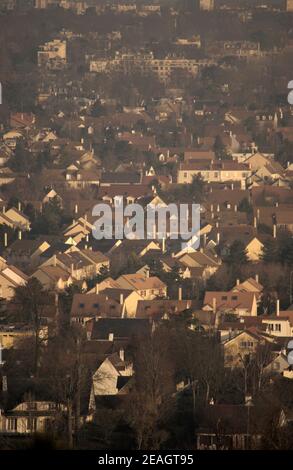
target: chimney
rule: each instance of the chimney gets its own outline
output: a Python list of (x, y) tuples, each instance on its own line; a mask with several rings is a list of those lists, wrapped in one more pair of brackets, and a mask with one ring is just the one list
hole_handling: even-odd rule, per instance
[(21, 240), (22, 238), (22, 233), (20, 229), (18, 232), (18, 239)]
[(4, 366), (4, 361), (2, 359), (2, 352), (4, 348), (3, 347), (1, 341), (0, 343), (0, 368), (3, 364)]
[(145, 277), (147, 278), (151, 277), (149, 275), (150, 273), (148, 268), (146, 268), (145, 273)]
[(213, 214), (213, 204), (211, 204), (210, 209), (210, 210)]
[(108, 341), (109, 341), (113, 342), (114, 340), (114, 334), (113, 333), (109, 333), (108, 337)]
[(218, 246), (220, 242), (220, 234), (221, 233), (217, 232), (217, 242)]
[(166, 240), (163, 236), (162, 241), (162, 253), (165, 253), (166, 249)]
[(218, 329), (220, 325), (220, 312), (215, 312), (215, 329)]
[(120, 295), (120, 305), (123, 305), (124, 301), (124, 296), (122, 292)]
[(257, 273), (255, 276), (255, 280), (258, 284), (259, 282), (259, 276)]
[(204, 233), (203, 238), (204, 248), (206, 246), (207, 238), (206, 233)]
[(277, 237), (277, 227), (275, 223), (273, 226), (273, 238), (276, 239)]
[(121, 361), (123, 362), (125, 361), (125, 357), (124, 350), (122, 347), (119, 351), (119, 356)]
[(276, 316), (280, 316), (280, 301), (281, 300), (277, 299), (276, 304)]
[(18, 210), (21, 211), (21, 202), (18, 202)]
[(74, 265), (72, 262), (71, 267), (71, 276), (75, 275), (74, 274)]
[(254, 221), (253, 224), (254, 228), (257, 228), (257, 219), (258, 218), (254, 217)]
[(4, 234), (4, 247), (7, 247), (8, 243), (8, 236), (6, 232)]
[(240, 279), (237, 279), (236, 281), (236, 285), (239, 286), (240, 284)]
[(96, 283), (95, 288), (95, 294), (99, 294), (99, 285), (100, 284)]
[(261, 210), (257, 209), (257, 220), (259, 220), (260, 216), (260, 211)]
[(78, 204), (75, 204), (74, 213), (77, 214), (78, 214)]
[(234, 206), (234, 210), (236, 213), (238, 209), (237, 204)]
[(218, 203), (217, 208), (217, 212), (220, 212), (220, 205)]
[(234, 183), (232, 183), (231, 186), (231, 190), (234, 190)]
[(213, 306), (213, 313), (216, 313), (216, 298), (213, 298), (213, 302), (212, 300), (213, 304), (212, 303)]
[(179, 287), (178, 292), (178, 300), (181, 301), (182, 299), (182, 287)]

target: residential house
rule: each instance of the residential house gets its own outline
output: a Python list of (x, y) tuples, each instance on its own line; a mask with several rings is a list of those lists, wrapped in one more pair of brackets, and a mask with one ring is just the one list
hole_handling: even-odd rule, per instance
[(210, 163), (201, 163), (185, 162), (181, 164), (177, 174), (177, 182), (180, 184), (190, 184), (194, 176), (200, 176), (205, 182), (218, 182), (239, 181), (243, 190), (246, 186), (246, 180), (251, 176), (252, 172), (249, 166), (231, 161), (217, 161), (217, 160)]
[(72, 285), (76, 279), (71, 275), (69, 271), (60, 266), (48, 265), (41, 265), (32, 275), (32, 277), (37, 279), (43, 286), (46, 290), (59, 291), (63, 291)]
[(7, 300), (9, 300), (13, 298), (17, 287), (25, 285), (28, 279), (28, 277), (16, 267), (11, 265), (5, 265), (0, 272), (0, 298)]
[(203, 310), (211, 311), (215, 312), (232, 313), (238, 316), (257, 316), (257, 303), (256, 296), (254, 292), (236, 292), (232, 291), (228, 292), (216, 292), (206, 291), (205, 296), (203, 302)]
[(1, 410), (0, 417), (0, 433), (1, 437), (17, 435), (24, 435), (40, 433), (49, 433), (53, 432), (55, 422), (58, 418), (67, 408), (62, 404), (57, 406), (56, 403), (49, 401), (39, 401), (31, 400), (22, 402), (15, 406), (14, 408), (6, 410)]
[(167, 293), (167, 287), (165, 283), (155, 276), (151, 277), (144, 277), (143, 275), (135, 273), (136, 274), (128, 274), (122, 275), (115, 281), (123, 288), (130, 289), (136, 291), (143, 299), (147, 300), (151, 300), (157, 297), (166, 297)]
[(110, 298), (104, 294), (90, 294), (75, 294), (73, 298), (71, 309), (71, 321), (79, 323), (85, 325), (87, 321), (104, 317), (116, 317), (121, 318), (122, 314), (122, 307), (124, 306), (114, 299)]
[(18, 229), (23, 231), (27, 231), (30, 230), (30, 221), (27, 216), (26, 216), (19, 210), (13, 207), (2, 213), (0, 213), (0, 225), (6, 225), (11, 228), (14, 229)]
[(112, 354), (105, 358), (95, 371), (92, 377), (92, 384), (89, 407), (90, 414), (95, 411), (95, 397), (109, 395), (119, 395), (128, 393), (131, 379), (133, 375), (133, 366), (131, 361), (125, 360), (124, 354), (124, 350), (120, 348), (119, 354), (117, 353)]
[(4, 256), (6, 257), (8, 263), (14, 264), (23, 268), (27, 267), (29, 265), (35, 265), (39, 263), (41, 259), (41, 256), (50, 246), (49, 242), (44, 239), (31, 240), (25, 239), (27, 240), (17, 240), (8, 246), (4, 252)]
[(224, 359), (225, 367), (233, 368), (235, 367), (240, 368), (244, 368), (246, 364), (257, 352), (260, 347), (267, 347), (267, 360), (264, 359), (265, 362), (270, 363), (272, 356), (272, 349), (273, 341), (269, 338), (263, 333), (257, 330), (253, 329), (253, 331), (248, 329), (241, 332), (235, 336), (230, 339), (226, 340), (223, 345), (224, 351)]

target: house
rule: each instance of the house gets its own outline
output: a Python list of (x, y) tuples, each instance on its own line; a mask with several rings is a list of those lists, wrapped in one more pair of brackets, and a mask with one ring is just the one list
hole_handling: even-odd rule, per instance
[(234, 291), (226, 292), (216, 292), (206, 291), (203, 303), (203, 310), (218, 312), (232, 313), (239, 316), (257, 316), (257, 305), (256, 296), (254, 292), (232, 292)]
[(55, 422), (60, 414), (66, 412), (66, 407), (61, 404), (57, 406), (55, 402), (49, 401), (36, 401), (32, 400), (30, 401), (24, 401), (20, 403), (13, 408), (8, 410), (1, 410), (0, 415), (0, 434), (3, 438), (15, 435), (24, 435), (40, 433), (49, 433), (53, 431)]
[(214, 256), (210, 253), (202, 251), (187, 252), (178, 258), (177, 259), (182, 265), (187, 267), (190, 271), (190, 277), (194, 278), (201, 277), (205, 281), (214, 274), (219, 268), (221, 264), (221, 260), (216, 256)]
[(14, 266), (10, 265), (5, 265), (0, 272), (0, 298), (7, 300), (9, 300), (14, 297), (15, 289), (19, 286), (23, 286), (27, 282), (28, 278), (24, 273)]
[(109, 255), (113, 260), (118, 259), (120, 255), (123, 257), (128, 256), (134, 252), (139, 258), (149, 255), (162, 253), (162, 248), (157, 240), (131, 240), (125, 239), (123, 240), (117, 240), (113, 247), (109, 251)]
[[(110, 298), (108, 299), (113, 299), (120, 303), (122, 308), (121, 315), (125, 318), (132, 318), (136, 316), (137, 306), (139, 301), (143, 300), (139, 293), (133, 290), (129, 289), (125, 289), (114, 287), (103, 288), (102, 292), (106, 296)], [(88, 292), (88, 294), (93, 293), (94, 289), (98, 294), (100, 291), (98, 283), (95, 288)]]
[(146, 338), (151, 333), (152, 325), (149, 319), (133, 318), (100, 318), (96, 320), (89, 321), (86, 327), (88, 334), (91, 340), (100, 341), (112, 341), (119, 342), (119, 344), (128, 344), (132, 339)]
[(263, 334), (257, 330), (252, 330), (248, 329), (241, 332), (232, 338), (225, 341), (223, 345), (224, 351), (224, 359), (225, 367), (233, 368), (235, 367), (244, 368), (247, 360), (250, 360), (251, 357), (256, 354), (259, 347), (264, 346), (268, 346), (267, 362), (269, 363), (271, 359), (271, 350), (272, 340), (270, 340)]
[(28, 265), (36, 265), (41, 260), (41, 256), (50, 246), (49, 242), (44, 239), (34, 240), (25, 240), (17, 240), (8, 246), (4, 252), (4, 255), (9, 263), (17, 265), (24, 268)]
[(240, 282), (239, 278), (236, 283), (236, 284), (232, 290), (235, 292), (253, 292), (256, 294), (257, 300), (259, 300), (262, 294), (263, 288), (262, 284), (259, 283), (259, 279), (257, 274), (255, 278), (255, 279), (251, 277), (240, 283)]
[(29, 326), (21, 324), (16, 324), (11, 324), (0, 325), (0, 344), (1, 348), (5, 349), (16, 348), (18, 347), (18, 343), (22, 340), (28, 338), (33, 338), (34, 334), (33, 329)]
[[(240, 450), (257, 448), (261, 441), (262, 429), (257, 415), (254, 411), (253, 407), (248, 403), (245, 405), (216, 404), (211, 404), (206, 407), (199, 423), (196, 433), (196, 450)], [(248, 433), (248, 418), (250, 424)]]
[(13, 207), (2, 213), (0, 213), (0, 225), (6, 225), (11, 228), (26, 231), (30, 230), (30, 220), (19, 210)]
[(108, 296), (104, 294), (90, 294), (75, 294), (73, 298), (71, 309), (71, 321), (79, 323), (85, 325), (87, 321), (104, 317), (106, 318), (111, 317), (116, 317), (121, 318), (122, 314), (122, 307), (124, 306), (114, 299), (108, 298)]
[(72, 278), (79, 280), (93, 278), (98, 274), (102, 268), (109, 269), (109, 258), (101, 253), (86, 249), (82, 250), (72, 247), (65, 253), (59, 253), (55, 254), (41, 265), (40, 268), (47, 266), (59, 266), (70, 274)]
[(119, 353), (114, 353), (105, 358), (95, 371), (92, 377), (92, 384), (90, 398), (89, 409), (90, 413), (95, 412), (95, 397), (109, 395), (119, 395), (128, 393), (131, 378), (133, 375), (133, 366), (131, 361), (125, 360), (124, 354), (124, 350), (120, 349)]
[(143, 275), (135, 273), (136, 274), (128, 274), (122, 275), (115, 281), (123, 288), (130, 289), (136, 291), (143, 299), (147, 300), (151, 300), (157, 297), (165, 297), (167, 294), (167, 287), (165, 283), (155, 276), (151, 277), (144, 277)]
[(278, 352), (272, 359), (270, 363), (265, 367), (264, 372), (271, 375), (274, 374), (282, 374), (290, 368), (290, 364), (288, 362), (287, 356), (282, 352)]
[(270, 335), (274, 337), (283, 337), (288, 338), (293, 336), (293, 311), (277, 311), (275, 315), (262, 315), (262, 322), (266, 328), (266, 332)]
[(218, 182), (239, 181), (241, 184), (241, 188), (245, 189), (247, 179), (251, 176), (252, 172), (249, 166), (231, 161), (218, 161), (216, 160), (210, 163), (185, 162), (180, 165), (177, 175), (177, 182), (180, 184), (190, 184), (194, 176), (200, 176), (204, 181), (211, 182)]
[(221, 226), (217, 227), (212, 231), (209, 238), (216, 242), (221, 244), (221, 255), (224, 256), (229, 254), (231, 246), (235, 240), (243, 242), (244, 249), (248, 260), (254, 262), (256, 262), (260, 260), (262, 256), (264, 245), (263, 241), (265, 237), (258, 234), (256, 228), (245, 224), (233, 226), (233, 230), (231, 230), (231, 226)]
[(191, 300), (177, 300), (161, 299), (159, 300), (141, 300), (137, 302), (136, 318), (150, 318), (155, 320), (168, 319), (181, 314), (186, 311), (192, 308), (195, 302)]
[(42, 265), (33, 273), (32, 277), (36, 278), (42, 284), (45, 289), (55, 291), (62, 291), (71, 286), (76, 279), (67, 270), (60, 266)]
[(15, 129), (20, 129), (29, 128), (33, 127), (36, 121), (36, 118), (34, 114), (30, 113), (19, 112), (15, 112), (10, 114), (10, 128)]

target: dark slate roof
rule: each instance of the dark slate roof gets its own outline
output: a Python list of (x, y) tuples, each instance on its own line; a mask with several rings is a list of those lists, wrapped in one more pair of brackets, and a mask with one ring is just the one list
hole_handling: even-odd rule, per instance
[(104, 172), (102, 175), (101, 180), (101, 184), (109, 183), (112, 184), (136, 184), (140, 183), (140, 181), (141, 177), (139, 173), (133, 172)]
[(102, 318), (94, 323), (91, 338), (94, 339), (108, 339), (110, 333), (114, 334), (114, 339), (121, 338), (129, 338), (135, 336), (146, 336), (150, 332), (151, 324), (148, 319), (117, 318)]

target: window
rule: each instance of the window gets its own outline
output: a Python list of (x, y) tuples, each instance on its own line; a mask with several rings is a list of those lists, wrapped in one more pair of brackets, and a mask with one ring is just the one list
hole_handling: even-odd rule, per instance
[(17, 431), (17, 419), (15, 418), (8, 418), (7, 423), (7, 430), (10, 431)]
[(93, 306), (95, 308), (99, 308), (99, 303), (94, 303)]
[(281, 324), (275, 324), (275, 331), (277, 331), (281, 332)]
[(222, 299), (223, 300), (227, 300), (228, 297), (226, 296), (222, 296), (221, 300)]
[(246, 349), (253, 348), (253, 342), (251, 341), (242, 341), (240, 344), (240, 348)]
[(238, 296), (232, 296), (232, 300), (237, 301), (238, 300)]
[(80, 308), (84, 308), (85, 304), (84, 303), (80, 303), (79, 306)]
[(28, 418), (27, 421), (27, 430), (33, 432), (35, 432), (37, 428), (37, 419), (35, 418)]

